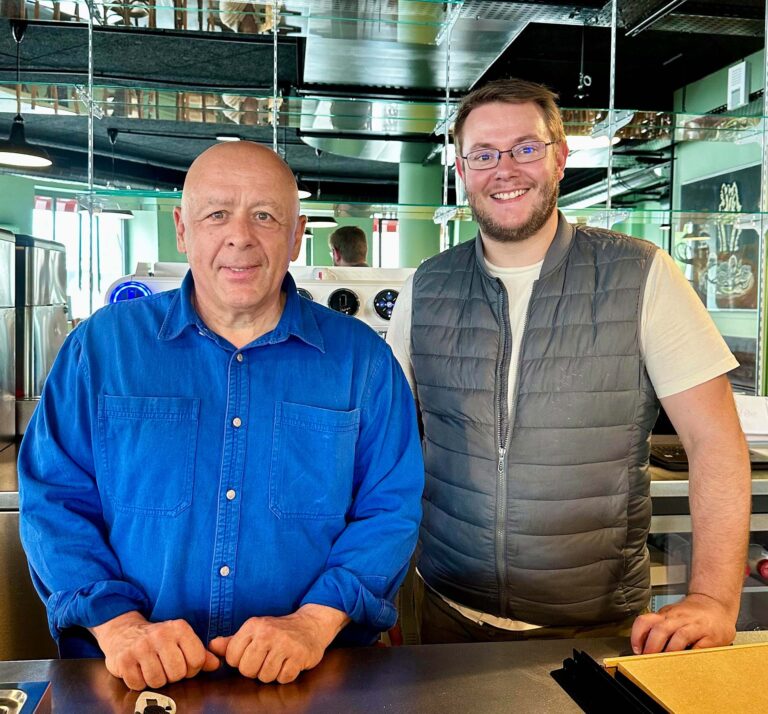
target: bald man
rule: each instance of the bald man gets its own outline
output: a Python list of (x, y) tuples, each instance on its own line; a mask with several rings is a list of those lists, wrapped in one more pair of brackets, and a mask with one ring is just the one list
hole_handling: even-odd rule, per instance
[(223, 660), (249, 678), (286, 683), (317, 664), (330, 644), (368, 644), (396, 621), (393, 599), (413, 551), (420, 514), (423, 468), (412, 398), (401, 370), (385, 343), (367, 326), (299, 297), (288, 267), (299, 251), (306, 217), (300, 215), (296, 184), (289, 168), (271, 151), (246, 141), (209, 148), (190, 167), (175, 218), (178, 249), (188, 257), (190, 269), (179, 289), (104, 307), (72, 331), (54, 365), (19, 452), (21, 536), (36, 587), (47, 607), (50, 630), (63, 656), (105, 656), (107, 669), (133, 689), (155, 687), (217, 669)]

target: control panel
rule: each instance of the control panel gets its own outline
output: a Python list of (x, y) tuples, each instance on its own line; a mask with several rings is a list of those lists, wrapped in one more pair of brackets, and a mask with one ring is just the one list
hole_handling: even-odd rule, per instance
[[(343, 314), (362, 320), (384, 337), (403, 283), (415, 270), (356, 267), (304, 267), (292, 266), (290, 272), (296, 282), (299, 294), (305, 299), (311, 300)], [(120, 278), (111, 285), (106, 294), (106, 302), (111, 303), (138, 298), (179, 287), (189, 267), (187, 263), (139, 263), (135, 273)]]

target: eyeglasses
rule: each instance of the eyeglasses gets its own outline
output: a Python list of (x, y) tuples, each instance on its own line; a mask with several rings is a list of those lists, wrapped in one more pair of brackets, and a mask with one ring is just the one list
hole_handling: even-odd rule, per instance
[(546, 154), (546, 147), (558, 142), (531, 141), (519, 144), (505, 151), (492, 148), (478, 149), (460, 157), (466, 160), (470, 169), (477, 170), (491, 169), (497, 166), (503, 154), (510, 154), (515, 161), (522, 164), (535, 162), (544, 158)]

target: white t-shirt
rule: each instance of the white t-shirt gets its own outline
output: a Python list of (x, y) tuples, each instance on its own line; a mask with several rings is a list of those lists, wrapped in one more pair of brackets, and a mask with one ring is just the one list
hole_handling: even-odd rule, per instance
[[(647, 371), (658, 397), (663, 398), (683, 391), (726, 373), (738, 365), (703, 304), (669, 254), (659, 249), (655, 254), (648, 276), (643, 296), (640, 331), (640, 347)], [(511, 407), (517, 376), (516, 372), (522, 338), (522, 330), (534, 282), (538, 278), (543, 261), (530, 266), (511, 268), (497, 267), (485, 261), (490, 274), (501, 279), (507, 291), (512, 344), (508, 393)], [(412, 275), (403, 286), (394, 309), (387, 334), (387, 341), (400, 364), (417, 399), (418, 395), (410, 357), (410, 346), (412, 295)], [(445, 601), (471, 620), (510, 630), (533, 629), (537, 626), (518, 621), (500, 618), (459, 605), (441, 595)]]

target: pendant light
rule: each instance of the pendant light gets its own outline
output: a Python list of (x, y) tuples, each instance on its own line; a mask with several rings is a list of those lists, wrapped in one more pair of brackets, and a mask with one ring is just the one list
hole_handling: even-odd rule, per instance
[(13, 121), (8, 139), (0, 142), (0, 165), (27, 168), (47, 168), (53, 163), (45, 150), (26, 142), (24, 124), (21, 114), (20, 55), (20, 47), (27, 25), (26, 21), (18, 20), (10, 20), (12, 33), (16, 46), (16, 80), (17, 114)]

